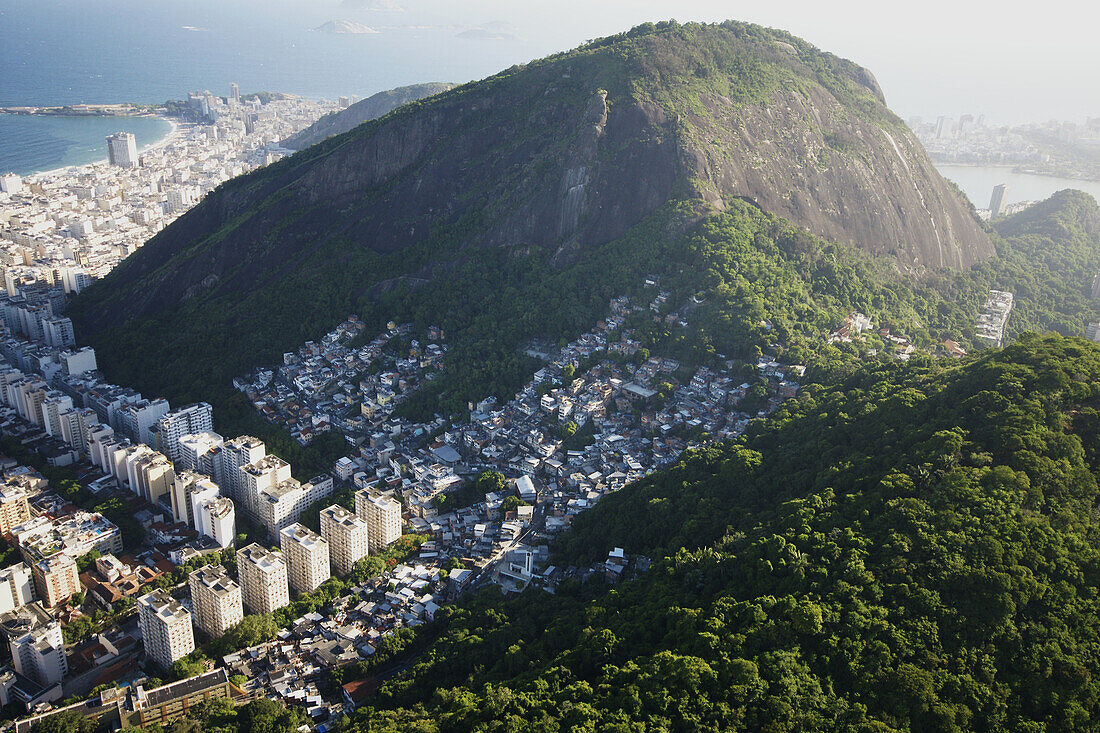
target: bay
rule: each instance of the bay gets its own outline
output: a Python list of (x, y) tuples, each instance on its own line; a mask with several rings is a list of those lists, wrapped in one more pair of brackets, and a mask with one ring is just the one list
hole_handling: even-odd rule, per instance
[(1084, 191), (1100, 201), (1100, 182), (1062, 178), (1024, 173), (1014, 173), (1011, 167), (981, 166), (936, 165), (941, 175), (957, 184), (970, 199), (977, 208), (988, 208), (994, 186), (1001, 184), (1007, 184), (1006, 203), (1013, 203), (1046, 199), (1054, 193), (1067, 188)]
[(36, 172), (93, 163), (107, 158), (106, 136), (121, 131), (134, 133), (139, 151), (161, 140), (171, 129), (171, 124), (165, 120), (153, 117), (91, 117), (35, 116), (0, 114), (0, 173), (13, 172), (24, 176)]

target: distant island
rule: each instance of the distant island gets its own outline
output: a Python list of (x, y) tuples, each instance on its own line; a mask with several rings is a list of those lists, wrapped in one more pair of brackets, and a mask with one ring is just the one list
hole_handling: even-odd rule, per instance
[(354, 21), (342, 20), (334, 20), (324, 23), (313, 30), (333, 34), (374, 34), (379, 32), (368, 26)]

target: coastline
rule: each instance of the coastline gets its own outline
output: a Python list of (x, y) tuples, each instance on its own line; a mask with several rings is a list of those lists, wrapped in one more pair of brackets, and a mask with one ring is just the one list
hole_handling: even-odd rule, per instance
[(933, 165), (937, 167), (943, 166), (948, 167), (982, 169), (1001, 169), (1019, 175), (1027, 175), (1090, 183), (1100, 183), (1100, 177), (1094, 178), (1075, 176), (1064, 173), (1043, 171), (1026, 168), (1018, 164), (993, 164), (950, 162), (941, 162), (933, 159)]
[[(39, 171), (23, 176), (26, 181), (33, 181), (39, 178), (50, 178), (65, 175), (71, 175), (80, 170), (108, 163), (108, 157), (104, 157), (88, 163), (64, 166), (47, 170)], [(153, 114), (148, 116), (161, 120), (169, 124), (169, 130), (158, 140), (143, 147), (138, 151), (139, 155), (172, 144), (179, 136), (181, 125), (177, 120), (161, 115)]]

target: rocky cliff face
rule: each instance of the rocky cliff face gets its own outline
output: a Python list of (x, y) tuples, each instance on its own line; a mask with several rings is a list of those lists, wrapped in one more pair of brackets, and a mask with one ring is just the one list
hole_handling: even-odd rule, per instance
[(325, 115), (312, 125), (282, 141), (281, 145), (292, 150), (301, 150), (330, 137), (347, 132), (360, 124), (382, 117), (405, 104), (444, 92), (455, 87), (455, 84), (434, 82), (401, 87), (377, 93), (365, 99), (359, 101), (342, 110)]
[(750, 200), (762, 208), (795, 222), (820, 236), (858, 246), (874, 253), (894, 256), (903, 268), (964, 268), (994, 254), (970, 207), (945, 183), (912, 134), (899, 125), (887, 127), (855, 117), (822, 87), (807, 90), (780, 89), (763, 105), (737, 107), (714, 95), (700, 99), (705, 111), (687, 115), (691, 133), (686, 145), (699, 197), (716, 201), (733, 196)]

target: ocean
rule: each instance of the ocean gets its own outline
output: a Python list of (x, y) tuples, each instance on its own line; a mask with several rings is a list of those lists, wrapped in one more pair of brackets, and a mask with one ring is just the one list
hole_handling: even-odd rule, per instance
[[(280, 91), (315, 98), (362, 97), (401, 85), (431, 81), (464, 82), (488, 76), (512, 65), (577, 46), (587, 39), (618, 32), (637, 22), (653, 19), (654, 3), (592, 3), (587, 0), (524, 1), (504, 0), (194, 0), (179, 3), (139, 0), (0, 0), (0, 106), (49, 106), (79, 103), (156, 103), (185, 97), (188, 90), (207, 89), (224, 96), (234, 81), (243, 92)], [(156, 141), (170, 129), (163, 121), (128, 118), (97, 119), (0, 116), (0, 174), (9, 170), (22, 174), (104, 159), (106, 135), (121, 130), (134, 132), (141, 146)], [(1100, 185), (1032, 176), (1018, 177), (1003, 169), (943, 167), (946, 176), (958, 182), (978, 207), (987, 207), (993, 184), (1009, 182), (1009, 200), (1044, 197), (1068, 185), (1100, 195)], [(312, 29), (336, 19), (355, 21), (379, 32), (363, 34), (327, 34)], [(725, 6), (704, 12), (705, 3), (684, 0), (684, 15), (716, 20), (730, 13)], [(795, 18), (776, 18), (769, 25), (791, 25)]]
[[(242, 92), (277, 91), (317, 98), (362, 97), (401, 85), (431, 81), (468, 82), (583, 40), (552, 33), (534, 42), (507, 18), (514, 12), (504, 3), (480, 10), (474, 5), (457, 8), (449, 3), (421, 3), (403, 10), (370, 10), (371, 5), (387, 6), (379, 0), (305, 2), (300, 0), (189, 0), (185, 3), (151, 3), (146, 0), (108, 0), (99, 4), (79, 0), (0, 0), (0, 106), (55, 106), (78, 103), (156, 103), (186, 97), (187, 91), (208, 89), (225, 97), (232, 81), (238, 83)], [(118, 118), (98, 120), (0, 115), (0, 172), (14, 171), (22, 174), (105, 159), (105, 135), (121, 130), (133, 131), (141, 144), (154, 141), (169, 130), (164, 121)], [(333, 19), (349, 19), (379, 30), (369, 34), (330, 34), (312, 30)]]
[(122, 118), (92, 117), (30, 117), (0, 113), (0, 172), (14, 172), (21, 175), (63, 167), (90, 164), (106, 158), (106, 136), (123, 130), (134, 134), (139, 150), (162, 139), (171, 130), (171, 125), (163, 119), (142, 117)]

